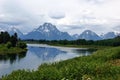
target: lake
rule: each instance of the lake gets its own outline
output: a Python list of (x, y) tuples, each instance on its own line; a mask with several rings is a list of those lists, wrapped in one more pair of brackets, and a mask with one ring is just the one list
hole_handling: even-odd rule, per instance
[(94, 52), (85, 48), (74, 48), (60, 47), (52, 46), (41, 44), (27, 44), (28, 46), (28, 51), (26, 53), (22, 53), (18, 55), (17, 54), (15, 55), (16, 54), (12, 55), (14, 54), (10, 55), (0, 55), (0, 78), (2, 75), (9, 74), (12, 72), (12, 71), (20, 69), (25, 69), (36, 70), (41, 64), (46, 63), (50, 63), (59, 61), (64, 60), (70, 59), (76, 57), (83, 56), (87, 56), (93, 53)]

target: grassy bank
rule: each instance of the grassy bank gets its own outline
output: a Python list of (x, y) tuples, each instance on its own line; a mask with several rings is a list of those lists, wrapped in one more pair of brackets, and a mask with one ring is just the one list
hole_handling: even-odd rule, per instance
[(22, 53), (27, 51), (27, 49), (23, 49), (18, 47), (12, 47), (8, 48), (5, 44), (1, 44), (0, 47), (0, 55), (13, 54), (17, 54)]
[(15, 71), (10, 74), (3, 77), (2, 80), (120, 80), (120, 47), (115, 47), (113, 48), (109, 48), (101, 50), (96, 51), (95, 53), (89, 56), (79, 57), (72, 59), (64, 61), (62, 61), (58, 63), (48, 64), (44, 64), (39, 67), (37, 71), (21, 70)]
[[(104, 46), (100, 45), (102, 46), (98, 45), (79, 45), (71, 44), (73, 45), (67, 44), (68, 45), (60, 44), (57, 43), (55, 44), (49, 43), (51, 44), (45, 43), (42, 44), (47, 44), (53, 46), (68, 47), (80, 48), (84, 48), (95, 49), (100, 50), (98, 49), (110, 48), (114, 46)], [(43, 43), (36, 42), (32, 41), (34, 42), (30, 41), (25, 41), (26, 43), (31, 44), (41, 44)]]
[(96, 49), (98, 50), (106, 48), (111, 48), (113, 46), (103, 46), (91, 45), (69, 45), (57, 44), (48, 44), (52, 46), (57, 46), (70, 47), (79, 48), (83, 48)]

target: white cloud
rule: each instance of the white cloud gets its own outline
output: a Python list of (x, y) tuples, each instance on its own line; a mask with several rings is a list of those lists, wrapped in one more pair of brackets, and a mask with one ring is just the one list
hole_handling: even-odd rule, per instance
[(65, 18), (65, 13), (61, 12), (57, 11), (59, 12), (54, 11), (56, 12), (52, 12), (48, 13), (49, 17), (53, 19), (60, 19)]
[[(50, 22), (58, 26), (59, 29), (63, 31), (67, 31), (72, 34), (76, 33), (80, 33), (82, 30), (86, 29), (90, 29), (95, 30), (95, 32), (99, 33), (115, 30), (114, 27), (118, 25), (119, 25), (120, 21), (120, 8), (119, 10), (120, 4), (120, 0), (0, 0), (0, 23), (15, 25), (17, 25), (21, 26), (20, 29), (23, 29), (24, 27), (24, 31), (29, 31), (43, 23), (46, 22)], [(95, 25), (100, 25), (98, 26), (93, 26)], [(63, 26), (60, 25), (65, 25)], [(106, 27), (105, 29), (103, 28)], [(73, 27), (74, 26), (76, 27)], [(28, 29), (29, 27), (29, 30)], [(99, 31), (100, 30), (102, 31)]]

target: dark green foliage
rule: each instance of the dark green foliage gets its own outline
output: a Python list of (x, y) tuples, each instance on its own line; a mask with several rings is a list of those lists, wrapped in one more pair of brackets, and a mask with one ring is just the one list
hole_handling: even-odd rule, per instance
[[(0, 35), (0, 55), (11, 54), (17, 54), (22, 52), (26, 52), (27, 51), (26, 47), (27, 47), (25, 43), (19, 41), (17, 35), (17, 33), (15, 33), (15, 34), (11, 36), (7, 33), (9, 32), (1, 32)], [(20, 43), (19, 44), (19, 42), (20, 42)]]
[(16, 32), (14, 35), (10, 36), (8, 32), (1, 32), (0, 35), (0, 44), (5, 44), (9, 42), (11, 43), (12, 47), (15, 47), (16, 46), (18, 41), (17, 34)]
[(4, 76), (2, 79), (3, 80), (120, 80), (120, 65), (118, 66), (113, 65), (109, 62), (112, 60), (120, 59), (120, 47), (114, 47), (116, 48), (112, 48), (101, 50), (99, 50), (93, 54), (89, 56), (79, 57), (72, 59), (56, 63), (50, 64), (43, 64), (39, 67), (37, 71), (28, 71), (22, 70), (14, 71), (12, 74)]
[(4, 43), (4, 44), (8, 42), (10, 39), (10, 34), (9, 36), (8, 32), (1, 32), (0, 35), (0, 43)]
[(6, 33), (5, 31), (4, 35), (4, 39), (3, 43), (7, 43), (10, 39), (10, 36), (7, 31)]
[(17, 47), (24, 49), (27, 47), (26, 43), (24, 42), (18, 42)]
[(18, 40), (17, 33), (15, 33), (15, 34), (11, 36), (10, 41), (11, 42), (13, 47), (16, 47)]
[(53, 41), (45, 40), (26, 40), (27, 42), (31, 42), (35, 43), (33, 42), (38, 43), (46, 44), (55, 45), (89, 45), (102, 46), (120, 46), (120, 36), (117, 37), (113, 39), (100, 40), (96, 41), (90, 40), (81, 39), (68, 41), (69, 40), (51, 40)]
[(8, 49), (12, 47), (12, 46), (11, 42), (7, 42), (6, 46)]
[(25, 49), (27, 47), (26, 43), (22, 42), (20, 42), (20, 39), (18, 39), (17, 33), (13, 33), (15, 34), (11, 36), (7, 33), (9, 32), (1, 32), (0, 35), (0, 44), (5, 44), (7, 48), (16, 47), (16, 46), (20, 48)]

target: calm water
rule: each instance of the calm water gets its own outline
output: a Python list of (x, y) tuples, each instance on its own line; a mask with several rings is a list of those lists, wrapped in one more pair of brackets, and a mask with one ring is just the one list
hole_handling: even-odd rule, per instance
[(89, 55), (94, 51), (90, 51), (86, 49), (69, 48), (63, 47), (57, 47), (45, 45), (33, 44), (28, 44), (28, 49), (27, 53), (25, 53), (18, 55), (10, 55), (0, 56), (0, 78), (3, 75), (11, 73), (13, 70), (24, 69), (36, 70), (38, 67), (40, 65), (44, 63), (49, 63), (58, 61), (62, 60), (66, 60), (72, 58), (80, 56), (85, 56)]

